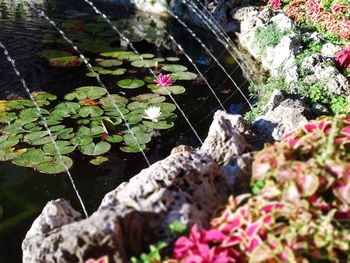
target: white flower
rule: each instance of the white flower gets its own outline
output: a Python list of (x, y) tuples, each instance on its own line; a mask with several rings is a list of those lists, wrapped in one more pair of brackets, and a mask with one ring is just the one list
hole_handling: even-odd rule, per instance
[(146, 116), (142, 116), (143, 118), (148, 119), (154, 122), (158, 122), (158, 118), (160, 117), (161, 113), (160, 107), (152, 106), (150, 107), (146, 109), (145, 108), (145, 112)]

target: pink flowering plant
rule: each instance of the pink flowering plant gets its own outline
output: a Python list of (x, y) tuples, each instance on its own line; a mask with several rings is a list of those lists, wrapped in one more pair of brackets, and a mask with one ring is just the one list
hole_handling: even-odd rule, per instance
[(171, 75), (169, 74), (164, 74), (160, 73), (155, 80), (155, 82), (159, 87), (163, 87), (170, 86), (175, 82), (173, 80), (172, 82)]

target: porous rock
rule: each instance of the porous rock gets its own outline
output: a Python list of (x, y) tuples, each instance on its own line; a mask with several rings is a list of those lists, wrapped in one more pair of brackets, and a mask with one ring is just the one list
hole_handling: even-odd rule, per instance
[(309, 118), (311, 117), (311, 110), (301, 100), (288, 98), (275, 108), (260, 116), (253, 122), (253, 127), (255, 131), (263, 136), (270, 141), (278, 141), (282, 139), (285, 134), (292, 131), (297, 129), (307, 123)]
[(199, 152), (203, 154), (207, 154), (211, 156), (219, 165), (223, 164), (227, 162), (234, 156), (238, 156), (242, 154), (248, 147), (247, 143), (245, 139), (242, 134), (249, 131), (249, 127), (244, 120), (241, 115), (229, 115), (222, 111), (217, 111), (214, 116), (214, 119), (210, 127), (208, 135), (201, 148)]

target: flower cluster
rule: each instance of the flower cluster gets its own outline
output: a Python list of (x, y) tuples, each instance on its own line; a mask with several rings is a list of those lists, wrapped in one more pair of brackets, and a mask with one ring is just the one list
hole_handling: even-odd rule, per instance
[(350, 41), (350, 21), (349, 17), (350, 11), (350, 4), (346, 4), (338, 0), (334, 0), (326, 1), (328, 3), (323, 3), (322, 0), (289, 0), (285, 1), (279, 0), (268, 0), (269, 5), (273, 9), (281, 9), (282, 3), (285, 5), (284, 9), (287, 15), (292, 18), (299, 22), (305, 22), (311, 24), (322, 31), (328, 34), (332, 34), (339, 37), (341, 41)]
[(337, 51), (336, 57), (336, 61), (337, 65), (341, 68), (350, 68), (350, 44), (348, 47), (343, 49), (338, 52)]
[(311, 260), (319, 262), (349, 262), (350, 236), (349, 224), (350, 220), (350, 117), (342, 116), (333, 117), (325, 117), (309, 122), (300, 129), (285, 136), (283, 141), (267, 147), (257, 154), (253, 165), (252, 176), (252, 190), (254, 197), (248, 194), (234, 198), (230, 198), (223, 212), (211, 222), (211, 226), (208, 230), (200, 229), (196, 226), (192, 227), (189, 237), (182, 237), (177, 240), (174, 249), (174, 258), (181, 262), (307, 262)]

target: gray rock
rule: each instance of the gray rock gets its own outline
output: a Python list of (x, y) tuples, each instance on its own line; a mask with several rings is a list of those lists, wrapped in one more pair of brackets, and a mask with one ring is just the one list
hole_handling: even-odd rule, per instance
[(51, 201), (47, 203), (39, 217), (34, 221), (32, 226), (30, 230), (26, 233), (26, 238), (37, 235), (44, 235), (55, 229), (67, 224), (77, 221), (81, 219), (81, 214), (73, 209), (70, 204), (70, 203), (63, 199), (56, 199), (58, 200)]
[(272, 17), (270, 21), (275, 23), (281, 32), (282, 31), (287, 31), (293, 29), (294, 25), (293, 21), (283, 13), (280, 13), (273, 17)]
[(322, 46), (321, 53), (322, 55), (328, 57), (334, 57), (336, 53), (340, 50), (341, 50), (341, 47), (339, 45), (335, 45), (331, 43), (326, 43)]
[(267, 105), (268, 110), (271, 111), (275, 108), (283, 101), (285, 97), (281, 91), (277, 89), (275, 90), (274, 90), (269, 101)]
[(283, 136), (287, 133), (292, 131), (300, 127), (308, 122), (308, 120), (311, 116), (311, 110), (300, 100), (286, 99), (278, 106), (274, 109), (257, 118), (253, 123), (253, 128), (260, 134), (269, 140), (272, 141), (276, 140), (277, 141), (281, 140)]
[(210, 127), (208, 135), (201, 148), (199, 152), (203, 154), (207, 154), (211, 156), (219, 165), (223, 164), (227, 162), (234, 156), (238, 156), (242, 154), (248, 147), (245, 138), (241, 134), (240, 129), (243, 131), (247, 126), (244, 122), (243, 117), (234, 117), (222, 111), (217, 111), (214, 116), (214, 119)]
[(257, 16), (259, 12), (259, 8), (255, 6), (245, 6), (241, 7), (236, 7), (232, 9), (231, 8), (230, 15), (234, 20), (242, 21), (248, 18), (248, 17)]

